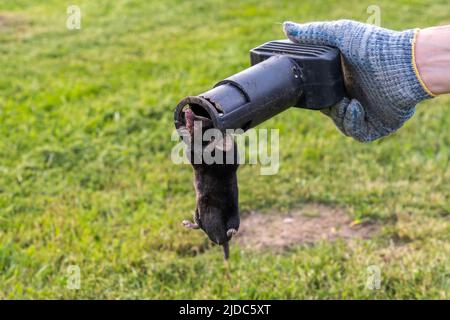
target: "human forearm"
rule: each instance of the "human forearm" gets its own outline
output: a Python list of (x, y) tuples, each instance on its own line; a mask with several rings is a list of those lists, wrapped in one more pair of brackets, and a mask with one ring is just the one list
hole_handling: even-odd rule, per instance
[(417, 35), (415, 50), (415, 61), (421, 78), (428, 89), (434, 94), (441, 94), (450, 93), (450, 25), (445, 26), (435, 27), (420, 30)]

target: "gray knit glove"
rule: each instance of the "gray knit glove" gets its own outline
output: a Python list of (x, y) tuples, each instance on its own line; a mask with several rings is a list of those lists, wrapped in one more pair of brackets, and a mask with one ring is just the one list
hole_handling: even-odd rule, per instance
[(322, 44), (336, 47), (341, 51), (343, 59), (347, 89), (351, 100), (345, 98), (336, 105), (323, 112), (331, 117), (338, 128), (345, 134), (363, 142), (371, 141), (394, 132), (415, 113), (415, 105), (425, 99), (431, 98), (433, 94), (426, 88), (419, 76), (414, 59), (415, 30), (408, 30), (400, 32), (390, 30), (349, 20), (339, 20), (331, 22), (320, 22), (304, 24), (298, 24), (291, 22), (284, 22), (284, 30), (289, 39), (294, 42), (313, 44)]

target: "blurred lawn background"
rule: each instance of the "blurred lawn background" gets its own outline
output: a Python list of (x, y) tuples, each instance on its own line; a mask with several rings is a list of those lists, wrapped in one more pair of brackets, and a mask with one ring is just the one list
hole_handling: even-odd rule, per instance
[[(2, 0), (0, 4), (0, 298), (249, 298), (449, 298), (450, 280), (450, 181), (449, 158), (450, 135), (449, 96), (444, 96), (421, 104), (415, 116), (397, 134), (370, 144), (361, 144), (341, 135), (329, 120), (320, 113), (303, 110), (290, 110), (260, 126), (280, 129), (281, 168), (276, 176), (260, 176), (258, 166), (242, 166), (239, 171), (241, 210), (288, 212), (306, 203), (320, 203), (344, 209), (355, 219), (380, 223), (384, 227), (376, 237), (367, 241), (321, 243), (308, 247), (298, 246), (282, 253), (253, 251), (232, 244), (230, 265), (224, 264), (220, 250), (210, 245), (204, 234), (183, 230), (180, 221), (191, 216), (195, 205), (191, 167), (173, 165), (170, 159), (173, 108), (182, 97), (204, 91), (219, 80), (249, 66), (248, 50), (266, 41), (283, 38), (281, 24), (284, 20), (309, 21), (345, 18), (367, 21), (367, 6), (380, 5), (382, 26), (397, 29), (421, 27), (450, 23), (448, 0), (422, 1), (269, 1), (253, 0), (245, 1), (207, 0), (197, 1), (77, 0), (72, 2), (60, 1)], [(67, 8), (69, 4), (79, 5), (82, 11), (82, 30), (66, 29)], [(382, 275), (381, 290), (365, 289), (368, 265), (379, 265)], [(77, 264), (81, 271), (81, 290), (66, 289), (67, 268)]]

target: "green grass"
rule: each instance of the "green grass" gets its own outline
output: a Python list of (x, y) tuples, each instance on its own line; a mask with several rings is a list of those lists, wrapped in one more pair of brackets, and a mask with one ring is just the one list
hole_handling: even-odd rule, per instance
[[(172, 298), (448, 298), (450, 294), (450, 243), (449, 96), (444, 96), (421, 104), (415, 116), (395, 135), (370, 144), (361, 144), (341, 135), (329, 120), (320, 113), (302, 110), (290, 110), (260, 126), (280, 128), (281, 168), (276, 176), (260, 176), (258, 166), (242, 166), (239, 170), (241, 209), (284, 212), (308, 202), (322, 203), (343, 208), (354, 218), (376, 221), (384, 226), (381, 233), (370, 241), (320, 243), (311, 247), (298, 247), (281, 254), (251, 251), (233, 244), (229, 266), (224, 264), (220, 250), (209, 245), (204, 234), (186, 231), (179, 225), (181, 220), (191, 216), (195, 203), (190, 166), (174, 166), (170, 159), (173, 108), (182, 97), (204, 91), (217, 81), (248, 66), (248, 49), (266, 41), (283, 37), (280, 22), (287, 20), (307, 21), (343, 18), (367, 20), (366, 8), (374, 1), (189, 1), (74, 0), (82, 9), (82, 30), (68, 31), (65, 26), (67, 1), (1, 0), (0, 13), (0, 298), (142, 298), (149, 299)], [(380, 1), (383, 27), (400, 29), (450, 23), (449, 1), (387, 1)], [(366, 267), (378, 264), (382, 278), (381, 290), (366, 290)], [(81, 290), (66, 289), (68, 265), (78, 265), (81, 270)]]

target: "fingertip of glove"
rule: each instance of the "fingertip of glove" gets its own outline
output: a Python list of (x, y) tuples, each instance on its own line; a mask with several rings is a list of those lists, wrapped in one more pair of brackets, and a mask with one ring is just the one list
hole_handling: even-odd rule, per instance
[(292, 22), (290, 21), (287, 21), (283, 22), (283, 31), (286, 36), (289, 37), (290, 31), (291, 33), (292, 26)]
[(283, 24), (283, 28), (285, 35), (289, 38), (297, 36), (299, 34), (296, 32), (296, 28), (297, 24), (293, 22), (289, 21), (285, 21)]
[(358, 100), (354, 99), (352, 99), (348, 105), (347, 107), (346, 118), (352, 119), (355, 120), (364, 117), (364, 109)]
[(352, 137), (361, 142), (366, 142), (367, 138), (363, 132), (367, 132), (367, 125), (365, 122), (365, 114), (364, 109), (358, 100), (352, 99), (348, 105), (344, 115), (343, 126), (346, 134)]
[(331, 116), (334, 120), (340, 122), (341, 124), (343, 120), (349, 104), (350, 104), (351, 100), (346, 97), (345, 97), (342, 99), (336, 104), (332, 107), (330, 109), (331, 113), (330, 111)]

